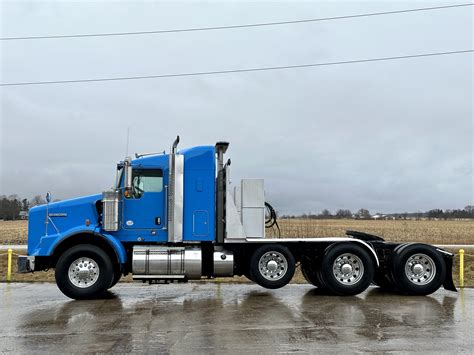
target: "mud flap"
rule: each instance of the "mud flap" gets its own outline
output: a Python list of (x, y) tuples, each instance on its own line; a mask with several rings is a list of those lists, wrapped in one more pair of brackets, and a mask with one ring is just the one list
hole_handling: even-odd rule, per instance
[(447, 290), (457, 292), (457, 290), (454, 284), (452, 273), (453, 265), (453, 257), (454, 255), (450, 253), (447, 253), (443, 251), (444, 252), (442, 252), (446, 267), (446, 274), (445, 279), (443, 283), (443, 287)]

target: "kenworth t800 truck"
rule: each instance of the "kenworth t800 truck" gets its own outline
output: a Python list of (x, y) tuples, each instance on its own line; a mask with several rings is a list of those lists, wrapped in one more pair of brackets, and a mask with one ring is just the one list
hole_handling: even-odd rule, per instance
[[(178, 151), (179, 136), (173, 144), (170, 153), (135, 155), (136, 159), (128, 157), (117, 165), (116, 183), (114, 188), (101, 194), (51, 203), (31, 208), (29, 216), (28, 239), (28, 255), (19, 257), (18, 272), (32, 272), (54, 268), (57, 285), (66, 296), (76, 299), (98, 298), (118, 282), (122, 275), (133, 274), (133, 279), (153, 283), (183, 282), (205, 278), (244, 276), (263, 287), (273, 289), (285, 286), (292, 279), (297, 263), (308, 283), (336, 295), (354, 295), (364, 291), (372, 282), (382, 287), (406, 294), (419, 295), (430, 294), (443, 285), (447, 289), (456, 291), (451, 275), (453, 255), (433, 246), (415, 243), (390, 243), (377, 236), (349, 230), (343, 237), (294, 238), (264, 238), (267, 219), (263, 179), (244, 179), (232, 189), (230, 182), (230, 159), (224, 165), (224, 156), (230, 144), (220, 141), (214, 146), (200, 146)], [(277, 217), (272, 213), (269, 219)]]

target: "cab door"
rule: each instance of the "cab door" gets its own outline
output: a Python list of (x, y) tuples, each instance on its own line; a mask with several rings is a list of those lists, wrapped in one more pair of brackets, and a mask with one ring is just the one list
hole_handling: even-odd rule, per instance
[(164, 228), (166, 224), (164, 212), (165, 210), (164, 185), (163, 168), (133, 168), (132, 173), (132, 184), (133, 188), (129, 197), (124, 197), (123, 210), (123, 228), (130, 231), (134, 230), (144, 235), (155, 235), (161, 239), (166, 238), (165, 232)]

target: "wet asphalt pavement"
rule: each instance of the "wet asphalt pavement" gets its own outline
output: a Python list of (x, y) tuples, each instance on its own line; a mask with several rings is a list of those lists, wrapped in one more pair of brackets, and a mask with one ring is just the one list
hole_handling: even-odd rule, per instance
[(441, 290), (428, 297), (407, 297), (383, 293), (374, 287), (356, 297), (335, 297), (322, 295), (314, 288), (304, 285), (290, 285), (278, 290), (267, 290), (255, 285), (200, 283), (169, 285), (118, 284), (106, 300), (72, 301), (61, 294), (54, 284), (28, 283), (4, 284), (0, 285), (0, 352), (40, 353), (91, 352), (212, 353), (336, 352), (341, 353), (371, 351), (463, 352), (474, 353), (474, 289), (466, 289), (456, 293)]

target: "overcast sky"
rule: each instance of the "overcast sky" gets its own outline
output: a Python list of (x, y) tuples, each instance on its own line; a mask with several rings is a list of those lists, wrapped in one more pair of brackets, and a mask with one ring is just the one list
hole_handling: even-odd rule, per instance
[[(228, 155), (232, 160), (233, 182), (245, 177), (265, 178), (267, 199), (282, 213), (318, 212), (325, 208), (332, 210), (367, 208), (372, 212), (414, 211), (435, 208), (460, 208), (473, 203), (473, 54), (459, 55), (288, 70), (160, 79), (55, 85), (1, 87), (0, 194), (31, 197), (49, 190), (59, 199), (99, 192), (113, 185), (116, 162), (126, 155), (126, 131), (130, 127), (130, 153), (167, 150), (177, 134), (181, 136), (181, 147), (214, 143), (222, 139), (231, 142)], [(152, 35), (1, 42), (1, 83), (147, 75), (300, 64), (473, 49), (473, 7), (433, 11), (268, 27)], [(293, 20), (443, 5), (450, 3), (412, 1), (384, 2), (177, 2), (97, 1), (17, 2), (1, 1), (1, 37), (160, 30)]]

